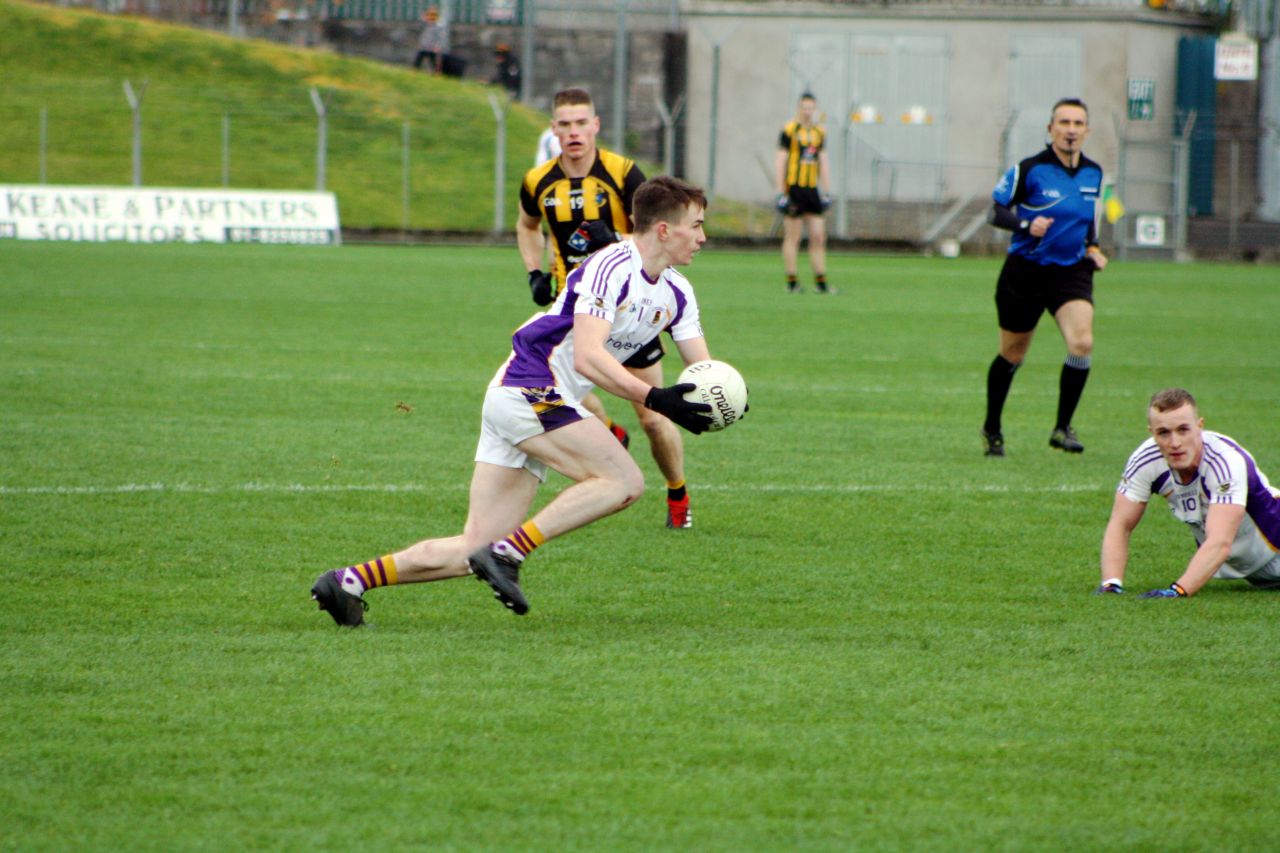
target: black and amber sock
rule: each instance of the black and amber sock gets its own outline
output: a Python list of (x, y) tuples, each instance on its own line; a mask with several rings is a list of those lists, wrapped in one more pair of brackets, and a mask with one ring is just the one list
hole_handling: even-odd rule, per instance
[(797, 276), (793, 274), (788, 274), (786, 277), (786, 288), (788, 292), (796, 292), (799, 288)]
[(816, 274), (814, 280), (816, 289), (820, 292), (827, 292), (828, 287), (825, 274)]
[(686, 480), (681, 480), (674, 484), (668, 483), (667, 488), (667, 497), (669, 501), (683, 501), (687, 496)]

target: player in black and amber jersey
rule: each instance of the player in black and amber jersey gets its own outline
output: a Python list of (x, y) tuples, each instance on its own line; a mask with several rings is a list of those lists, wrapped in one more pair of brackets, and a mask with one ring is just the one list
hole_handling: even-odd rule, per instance
[(593, 251), (631, 231), (631, 199), (635, 190), (644, 180), (643, 172), (630, 160), (607, 150), (597, 149), (583, 176), (570, 175), (563, 162), (563, 154), (528, 172), (521, 189), (521, 219), (526, 216), (541, 236), (540, 221), (545, 220), (553, 238), (553, 296), (562, 288), (568, 272), (582, 263)]
[[(597, 147), (595, 140), (601, 126), (589, 93), (581, 89), (567, 89), (554, 95), (551, 128), (561, 145), (561, 155), (528, 171), (522, 184), (516, 234), (535, 303), (549, 305), (563, 286), (567, 274), (595, 251), (632, 232), (631, 199), (646, 177), (631, 160)], [(650, 442), (652, 454), (668, 486), (667, 527), (680, 529), (693, 526), (684, 476), (683, 443), (679, 432), (669, 419), (637, 404), (636, 414)], [(628, 369), (651, 384), (661, 384), (663, 347), (657, 339), (623, 363)], [(624, 428), (613, 423), (594, 394), (582, 401), (625, 445), (630, 441)], [(553, 271), (548, 273), (540, 269), (545, 249), (544, 220), (553, 237)]]
[(825, 149), (826, 128), (816, 123), (817, 104), (813, 95), (806, 92), (801, 96), (796, 117), (785, 125), (780, 134), (775, 162), (776, 183), (778, 188), (777, 207), (784, 217), (784, 234), (782, 251), (789, 292), (800, 292), (797, 277), (798, 251), (803, 228), (808, 227), (809, 257), (817, 292), (830, 293), (825, 276), (826, 229), (823, 215), (830, 205), (829, 161)]

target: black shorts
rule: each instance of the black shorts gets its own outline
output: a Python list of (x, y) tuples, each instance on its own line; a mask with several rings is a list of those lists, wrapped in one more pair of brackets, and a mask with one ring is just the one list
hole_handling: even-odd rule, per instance
[(783, 215), (790, 217), (798, 217), (806, 215), (822, 215), (825, 211), (825, 206), (822, 201), (821, 196), (816, 188), (791, 186), (788, 191), (789, 202)]
[(659, 338), (655, 338), (650, 343), (633, 354), (622, 363), (627, 368), (643, 369), (657, 363), (664, 357), (665, 351)]
[(998, 280), (995, 298), (1000, 329), (1017, 333), (1034, 331), (1042, 313), (1055, 314), (1066, 302), (1079, 299), (1093, 303), (1093, 274), (1096, 266), (1088, 256), (1072, 266), (1034, 263), (1018, 255), (1009, 254), (1006, 258)]

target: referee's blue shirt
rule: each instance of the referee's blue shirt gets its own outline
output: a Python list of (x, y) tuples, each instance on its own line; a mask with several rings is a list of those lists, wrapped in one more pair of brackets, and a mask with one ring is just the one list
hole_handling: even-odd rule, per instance
[(1009, 251), (1036, 263), (1069, 266), (1082, 260), (1088, 246), (1096, 243), (1098, 202), (1104, 173), (1099, 165), (1082, 154), (1075, 170), (1065, 167), (1048, 145), (1042, 152), (1021, 162), (1007, 171), (992, 192), (993, 201), (1012, 210), (1022, 223), (1028, 223), (1038, 216), (1052, 217), (1054, 221), (1043, 238), (1035, 238), (1024, 225), (1014, 231)]

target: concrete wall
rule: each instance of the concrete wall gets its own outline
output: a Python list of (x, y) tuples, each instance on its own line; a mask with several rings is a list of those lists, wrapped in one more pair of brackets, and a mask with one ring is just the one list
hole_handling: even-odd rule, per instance
[[(690, 122), (687, 153), (688, 175), (694, 181), (714, 184), (715, 193), (737, 200), (764, 203), (776, 192), (761, 163), (771, 164), (780, 126), (793, 114), (796, 96), (805, 86), (814, 90), (826, 111), (832, 166), (860, 179), (847, 187), (851, 202), (884, 198), (883, 164), (918, 142), (941, 163), (914, 193), (913, 200), (941, 205), (975, 191), (989, 192), (1000, 170), (1038, 150), (1056, 96), (1080, 95), (1090, 106), (1092, 132), (1085, 151), (1114, 176), (1123, 139), (1168, 140), (1173, 130), (1177, 42), (1181, 34), (1205, 32), (1201, 19), (1144, 8), (960, 8), (947, 6), (872, 8), (789, 2), (691, 2), (684, 9), (689, 42), (689, 110), (701, 120)], [(899, 52), (892, 85), (908, 91), (927, 67), (941, 67), (946, 89), (926, 124), (914, 129), (894, 128), (909, 103), (879, 104), (884, 123), (875, 128), (850, 122), (848, 138), (843, 134), (848, 108), (858, 104), (859, 70), (853, 60), (841, 64), (839, 44), (855, 46), (872, 58), (878, 44)], [(1078, 46), (1079, 91), (1063, 91), (1052, 75), (1038, 82), (1043, 93), (1025, 115), (1013, 116), (1011, 106), (1033, 81), (1016, 72), (1018, 50), (1039, 40)], [(1156, 79), (1154, 121), (1130, 121), (1127, 116), (1127, 79)], [(719, 96), (713, 153), (711, 93), (715, 43), (720, 43)], [(944, 45), (942, 58), (932, 65), (911, 58), (912, 44)], [(878, 147), (880, 186), (867, 187), (866, 149)], [(828, 68), (824, 75), (813, 53), (824, 50)], [(833, 174), (833, 184), (839, 188), (845, 176)], [(881, 140), (874, 145), (863, 143), (876, 133)], [(927, 97), (927, 89), (916, 88), (916, 98)], [(903, 175), (923, 167), (903, 166)]]

